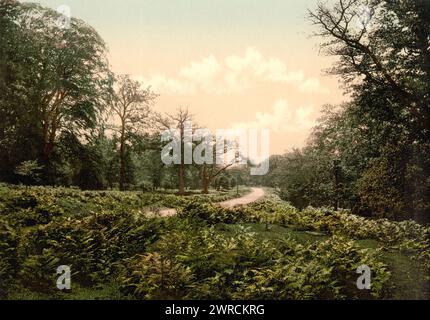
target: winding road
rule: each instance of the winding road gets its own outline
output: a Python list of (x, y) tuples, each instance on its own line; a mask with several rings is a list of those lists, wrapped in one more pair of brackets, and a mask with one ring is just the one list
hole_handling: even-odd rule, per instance
[(220, 206), (226, 208), (233, 208), (233, 207), (246, 205), (257, 201), (264, 197), (265, 193), (263, 189), (261, 188), (251, 188), (251, 192), (248, 194), (242, 197), (229, 200), (219, 203)]
[[(242, 197), (233, 199), (218, 203), (218, 205), (224, 208), (233, 208), (237, 206), (241, 206), (250, 204), (259, 200), (264, 197), (265, 193), (263, 189), (259, 188), (253, 187), (250, 193)], [(164, 209), (158, 212), (161, 217), (167, 217), (172, 216), (177, 214), (177, 213), (176, 209)]]

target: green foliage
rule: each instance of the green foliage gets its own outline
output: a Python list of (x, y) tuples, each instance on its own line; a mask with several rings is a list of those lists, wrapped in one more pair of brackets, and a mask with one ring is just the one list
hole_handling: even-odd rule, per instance
[(214, 205), (210, 203), (205, 202), (201, 200), (191, 200), (183, 205), (178, 213), (180, 217), (192, 219), (199, 219), (204, 221), (212, 225), (220, 223), (228, 223), (226, 224), (234, 223), (239, 221), (243, 221), (246, 217), (242, 211), (230, 210), (225, 209), (219, 206)]
[(389, 218), (399, 217), (405, 210), (405, 206), (402, 200), (402, 195), (393, 185), (396, 179), (396, 175), (390, 170), (388, 160), (386, 159), (382, 159), (375, 163), (366, 170), (358, 182), (358, 192), (361, 201), (360, 205), (366, 208), (378, 217), (391, 217)]
[(303, 246), (288, 238), (279, 243), (260, 241), (246, 229), (239, 229), (234, 236), (228, 236), (218, 232), (212, 228), (208, 229), (190, 225), (186, 226), (180, 223), (180, 228), (172, 230), (155, 244), (150, 255), (133, 257), (131, 270), (126, 270), (123, 279), (124, 289), (143, 298), (155, 298), (230, 299), (306, 299), (358, 298), (354, 280), (356, 276), (355, 269), (362, 264), (370, 265), (374, 273), (374, 288), (371, 293), (376, 298), (384, 295), (383, 289), (390, 276), (385, 267), (376, 256), (368, 251), (357, 248), (353, 243), (344, 238), (336, 237), (320, 244)]
[(271, 198), (259, 203), (253, 204), (249, 207), (244, 209), (249, 220), (256, 222), (264, 222), (265, 218), (265, 212), (269, 212), (269, 222), (273, 224), (278, 224), (284, 226), (292, 226), (299, 230), (308, 230), (321, 231), (331, 235), (336, 234), (341, 234), (356, 239), (373, 239), (378, 240), (387, 245), (404, 246), (406, 247), (414, 241), (419, 246), (425, 247), (429, 245), (430, 228), (417, 223), (411, 220), (396, 222), (385, 219), (369, 219), (352, 214), (348, 211), (334, 211), (328, 208), (315, 208), (309, 207), (301, 211), (296, 209), (287, 203), (281, 202), (275, 195)]
[[(329, 73), (338, 75), (351, 99), (346, 103), (336, 106), (330, 105), (324, 106), (320, 118), (314, 127), (306, 145), (302, 150), (294, 150), (281, 156), (272, 156), (270, 172), (267, 176), (254, 180), (264, 185), (279, 188), (283, 199), (302, 209), (308, 206), (353, 209), (356, 214), (378, 218), (385, 217), (396, 220), (413, 219), (418, 222), (428, 223), (430, 215), (430, 163), (428, 155), (430, 151), (429, 109), (430, 101), (430, 56), (428, 48), (428, 40), (430, 36), (430, 5), (428, 1), (416, 0), (392, 1), (374, 1), (362, 0), (350, 1), (336, 0), (327, 2), (319, 2), (309, 13), (309, 19), (317, 28), (316, 32), (322, 39), (321, 47), (323, 52), (335, 57), (336, 61)], [(368, 8), (369, 25), (362, 26), (363, 8)]]
[(40, 176), (40, 170), (44, 168), (41, 166), (34, 160), (28, 160), (30, 161), (25, 161), (18, 165), (16, 169), (15, 170), (15, 174), (16, 174), (25, 178), (26, 177), (34, 181), (38, 181)]
[(0, 217), (0, 298), (4, 297), (10, 284), (13, 280), (16, 274), (18, 267), (18, 257), (17, 250), (19, 239), (17, 232), (10, 226), (6, 220)]
[(244, 209), (248, 217), (247, 221), (264, 222), (266, 218), (266, 211), (270, 212), (274, 210), (276, 214), (269, 214), (269, 223), (292, 227), (297, 230), (304, 231), (313, 231), (322, 232), (329, 235), (340, 235), (359, 240), (362, 239), (373, 239), (379, 241), (384, 249), (393, 250), (398, 250), (411, 255), (421, 263), (425, 269), (429, 271), (430, 261), (429, 257), (430, 249), (430, 228), (417, 223), (411, 220), (407, 220), (399, 222), (394, 222), (387, 219), (369, 219), (352, 214), (347, 211), (336, 212), (327, 208), (315, 208), (309, 207), (301, 211), (296, 210), (289, 205), (278, 201), (275, 196), (271, 200), (261, 203), (252, 205), (248, 208)]
[(248, 275), (247, 283), (240, 297), (250, 299), (255, 298), (256, 292), (259, 299), (316, 299), (332, 299), (359, 298), (355, 285), (355, 271), (358, 265), (367, 264), (374, 271), (372, 295), (376, 297), (383, 296), (382, 288), (391, 275), (386, 270), (386, 266), (366, 250), (359, 249), (353, 242), (341, 237), (333, 237), (327, 241), (306, 247), (299, 246), (291, 247), (287, 254), (279, 259), (276, 264), (261, 269), (253, 270)]
[[(78, 157), (66, 158), (57, 149), (61, 135), (66, 134), (82, 141), (84, 136), (100, 122), (102, 113), (111, 85), (111, 77), (106, 56), (105, 44), (94, 29), (81, 20), (72, 18), (70, 22), (70, 28), (62, 29), (58, 22), (60, 13), (33, 3), (23, 3), (16, 1), (8, 1), (1, 6), (1, 24), (7, 28), (1, 32), (2, 48), (0, 53), (1, 81), (0, 113), (2, 120), (0, 127), (1, 180), (18, 182), (23, 172), (37, 167), (30, 168), (31, 161), (36, 158), (43, 167), (43, 183), (56, 183), (59, 179), (58, 171), (65, 162), (70, 165)], [(14, 174), (14, 169), (20, 166), (21, 170)], [(34, 183), (30, 179), (27, 183)]]
[[(429, 212), (429, 182), (430, 164), (428, 159), (430, 138), (428, 105), (430, 55), (428, 49), (428, 40), (430, 33), (430, 6), (428, 1), (407, 0), (403, 1), (351, 1), (348, 6), (341, 0), (328, 3), (320, 3), (309, 14), (310, 20), (319, 28), (318, 33), (322, 38), (322, 48), (327, 54), (336, 56), (337, 60), (331, 71), (342, 79), (353, 99), (338, 110), (334, 107), (324, 113), (323, 117), (314, 130), (310, 146), (322, 159), (336, 151), (342, 163), (343, 181), (343, 193), (340, 198), (347, 208), (355, 208), (357, 213), (394, 218), (398, 220), (413, 218), (417, 221), (428, 222)], [(370, 25), (358, 27), (361, 18), (360, 7), (367, 7), (371, 14)]]
[(27, 255), (20, 265), (20, 269), (18, 276), (22, 285), (27, 288), (33, 291), (47, 293), (53, 293), (56, 289), (56, 274), (55, 272), (58, 266), (61, 265), (60, 259), (55, 255), (52, 249), (44, 249), (38, 255)]
[(143, 256), (137, 256), (128, 261), (128, 270), (132, 270), (132, 274), (128, 276), (123, 276), (122, 282), (122, 286), (126, 287), (133, 292), (136, 297), (140, 299), (179, 299), (184, 296), (188, 284), (191, 282), (192, 274), (189, 267), (186, 267), (180, 263), (169, 259), (156, 252), (152, 253), (148, 253)]
[[(411, 221), (393, 222), (386, 219), (372, 220), (342, 212), (325, 209), (307, 208), (300, 211), (271, 194), (264, 200), (249, 206), (227, 210), (212, 204), (201, 195), (182, 197), (152, 193), (85, 191), (36, 187), (29, 188), (0, 186), (0, 265), (2, 298), (28, 297), (68, 299), (80, 294), (87, 298), (98, 296), (143, 299), (351, 299), (386, 298), (391, 296), (390, 266), (382, 262), (381, 254), (386, 251), (397, 252), (414, 257), (418, 263), (429, 270), (429, 229)], [(270, 235), (272, 226), (279, 225), (306, 232), (312, 231), (324, 234), (323, 241), (299, 242), (286, 234), (263, 238), (240, 224), (245, 223), (269, 224), (269, 229), (264, 229), (263, 234)], [(56, 268), (60, 265), (70, 265), (72, 272), (72, 291), (65, 296), (55, 288)], [(356, 268), (364, 263), (372, 269), (372, 291), (363, 293), (355, 288)], [(145, 217), (142, 208), (161, 205), (175, 205), (179, 212), (178, 216), (163, 219)], [(379, 244), (377, 249), (364, 249), (356, 244), (359, 239), (376, 239)], [(212, 195), (212, 199), (225, 198), (225, 195)], [(27, 215), (34, 218), (34, 223), (29, 225)], [(97, 293), (106, 289), (109, 293)]]
[[(105, 213), (87, 217), (81, 220), (64, 220), (51, 223), (45, 226), (40, 226), (27, 233), (25, 238), (22, 238), (19, 247), (20, 252), (26, 256), (21, 267), (20, 276), (22, 280), (21, 285), (28, 287), (44, 283), (44, 288), (49, 288), (49, 283), (45, 277), (52, 274), (59, 265), (70, 265), (74, 273), (73, 278), (79, 283), (88, 285), (89, 284), (100, 283), (112, 277), (116, 270), (118, 264), (125, 258), (144, 251), (147, 245), (153, 242), (157, 239), (161, 221), (155, 219), (149, 220), (136, 219), (133, 215)], [(34, 272), (39, 266), (43, 266), (38, 272)], [(57, 264), (53, 270), (52, 264)]]

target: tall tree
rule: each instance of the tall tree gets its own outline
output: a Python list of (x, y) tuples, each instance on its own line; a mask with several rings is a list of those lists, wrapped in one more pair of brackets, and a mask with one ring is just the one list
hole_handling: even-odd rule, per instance
[[(346, 123), (351, 128), (347, 130), (333, 130), (337, 134), (341, 133), (344, 142), (353, 142), (350, 147), (358, 146), (362, 148), (361, 157), (355, 171), (358, 175), (361, 200), (365, 201), (370, 211), (381, 211), (379, 199), (386, 197), (385, 190), (395, 190), (393, 200), (403, 204), (395, 206), (407, 212), (430, 212), (430, 205), (428, 201), (430, 194), (430, 185), (427, 181), (430, 174), (430, 162), (427, 156), (430, 150), (430, 2), (425, 0), (401, 0), (397, 1), (375, 0), (337, 0), (330, 3), (320, 2), (315, 10), (309, 13), (311, 21), (319, 28), (318, 35), (324, 38), (323, 49), (328, 54), (339, 58), (331, 72), (342, 77), (347, 90), (352, 93), (352, 102), (347, 108)], [(355, 143), (360, 136), (366, 143)], [(350, 135), (349, 139), (342, 134)], [(392, 201), (386, 198), (386, 203)]]
[(119, 154), (120, 158), (119, 179), (119, 186), (120, 190), (125, 190), (126, 170), (126, 151), (127, 145), (132, 137), (149, 128), (150, 122), (150, 114), (151, 108), (156, 96), (149, 88), (144, 89), (138, 81), (134, 81), (127, 75), (121, 75), (116, 78), (116, 89), (111, 101), (111, 107), (114, 114), (119, 121), (119, 125), (114, 124), (112, 127), (119, 135)]
[(396, 1), (374, 0), (336, 0), (333, 7), (320, 2), (315, 10), (309, 13), (311, 21), (320, 28), (317, 34), (327, 40), (323, 45), (326, 53), (340, 58), (331, 72), (342, 76), (348, 88), (354, 90), (356, 98), (361, 102), (359, 106), (370, 105), (365, 111), (371, 113), (374, 117), (400, 124), (407, 129), (410, 144), (414, 141), (429, 142), (430, 122), (430, 44), (430, 2), (426, 0), (402, 0)]
[(192, 132), (187, 132), (187, 130), (193, 130), (192, 127), (188, 128), (187, 124), (191, 124), (193, 117), (187, 108), (180, 107), (175, 114), (171, 115), (168, 114), (166, 117), (159, 119), (159, 122), (164, 129), (169, 130), (177, 130), (179, 135), (177, 138), (179, 140), (181, 153), (180, 156), (180, 162), (178, 165), (178, 191), (179, 195), (185, 195), (185, 155), (185, 147), (186, 143), (193, 143), (184, 141), (187, 134), (191, 136)]
[[(41, 7), (40, 5), (7, 1), (15, 6), (12, 21), (15, 26), (12, 37), (8, 39), (1, 55), (9, 56), (7, 83), (2, 90), (1, 113), (6, 115), (7, 119), (12, 122), (9, 128), (15, 128), (15, 141), (23, 141), (30, 140), (32, 146), (38, 148), (38, 155), (47, 170), (46, 174), (47, 182), (52, 181), (51, 168), (52, 156), (59, 137), (65, 131), (83, 139), (88, 129), (93, 128), (106, 103), (111, 86), (111, 78), (106, 57), (105, 44), (94, 29), (79, 19), (71, 18), (66, 27), (58, 22), (65, 17), (51, 9)], [(11, 136), (11, 130), (7, 129), (1, 135)]]

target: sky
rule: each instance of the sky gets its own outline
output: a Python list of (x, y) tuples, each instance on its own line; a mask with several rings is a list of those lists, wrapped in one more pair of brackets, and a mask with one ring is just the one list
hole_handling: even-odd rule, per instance
[(113, 71), (118, 74), (129, 74), (160, 95), (154, 108), (159, 112), (173, 113), (178, 107), (188, 107), (199, 125), (210, 129), (247, 128), (270, 129), (270, 154), (279, 154), (296, 147), (304, 146), (311, 129), (320, 115), (321, 107), (326, 104), (337, 104), (347, 99), (340, 88), (336, 77), (326, 75), (324, 71), (329, 68), (335, 60), (320, 53), (319, 44), (321, 40), (311, 36), (315, 29), (306, 17), (308, 9), (315, 8), (317, 0), (60, 0), (31, 1), (56, 9), (61, 5), (69, 5), (72, 16), (82, 19), (94, 27), (105, 41), (109, 50), (108, 56)]

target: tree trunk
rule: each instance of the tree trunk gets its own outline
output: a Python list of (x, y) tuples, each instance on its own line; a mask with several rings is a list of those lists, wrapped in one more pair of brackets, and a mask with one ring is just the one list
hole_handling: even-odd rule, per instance
[(208, 194), (209, 192), (209, 186), (210, 180), (208, 179), (207, 172), (207, 168), (205, 164), (202, 170), (201, 177), (202, 175), (202, 194)]
[(334, 197), (334, 201), (333, 203), (334, 211), (338, 211), (339, 207), (340, 193), (340, 173), (339, 160), (334, 160), (333, 163), (333, 179)]
[(178, 193), (180, 195), (184, 195), (185, 193), (185, 180), (184, 176), (185, 174), (184, 155), (184, 121), (180, 121), (180, 133), (181, 153), (181, 162), (179, 166), (178, 176), (179, 180)]
[(185, 189), (184, 176), (185, 170), (184, 165), (182, 162), (179, 166), (179, 173), (178, 171), (179, 179), (179, 195), (184, 195), (185, 193)]
[(51, 165), (51, 159), (53, 151), (54, 151), (56, 134), (57, 130), (58, 112), (55, 108), (52, 115), (48, 116), (43, 125), (43, 161), (45, 168), (45, 176), (46, 182), (49, 186), (53, 183)]
[(121, 132), (120, 149), (120, 168), (119, 187), (120, 191), (124, 191), (125, 189), (126, 168), (125, 159), (125, 136), (124, 125), (123, 128)]
[(202, 193), (205, 194), (209, 194), (209, 189), (208, 191), (209, 187), (209, 184), (207, 180), (205, 179), (203, 186), (203, 188)]
[(125, 153), (124, 147), (124, 143), (122, 142), (121, 141), (120, 152), (120, 172), (119, 187), (120, 191), (124, 191), (125, 189), (125, 157), (124, 153)]

